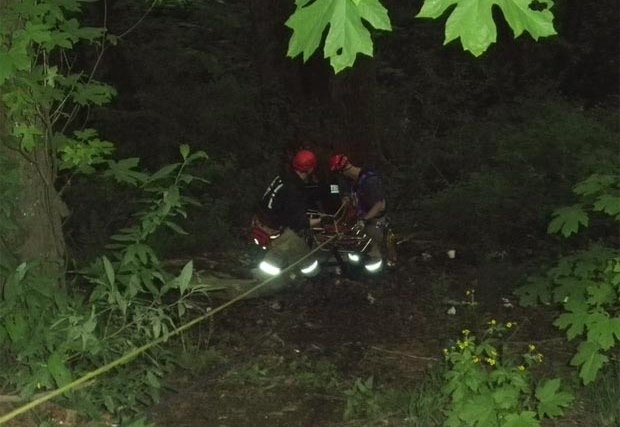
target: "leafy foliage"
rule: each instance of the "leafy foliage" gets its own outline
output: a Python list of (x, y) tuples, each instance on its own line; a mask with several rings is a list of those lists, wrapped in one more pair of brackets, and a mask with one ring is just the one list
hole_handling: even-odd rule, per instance
[(54, 126), (70, 121), (74, 116), (70, 111), (74, 106), (99, 105), (109, 101), (115, 92), (110, 86), (94, 81), (91, 77), (80, 72), (71, 73), (70, 69), (63, 69), (63, 63), (57, 64), (52, 61), (55, 55), (62, 54), (63, 49), (70, 49), (83, 41), (101, 43), (105, 41), (105, 29), (81, 26), (76, 19), (67, 17), (81, 9), (83, 1), (79, 0), (59, 1), (50, 0), (39, 4), (10, 1), (3, 11), (2, 22), (0, 29), (0, 85), (2, 89), (2, 101), (7, 107), (9, 119), (16, 124), (11, 130), (11, 134), (20, 141), (20, 147), (28, 152), (34, 149), (41, 139), (52, 140)]
[[(581, 338), (576, 354), (571, 361), (572, 365), (579, 367), (579, 375), (585, 384), (593, 382), (609, 358), (605, 353), (616, 347), (620, 341), (620, 253), (618, 249), (597, 244), (571, 255), (561, 258), (555, 267), (548, 270), (544, 275), (530, 278), (528, 283), (516, 291), (522, 305), (531, 306), (540, 302), (560, 305), (564, 311), (554, 321), (555, 326), (565, 331), (568, 339)], [(602, 213), (611, 217), (614, 224), (620, 221), (618, 214), (618, 196), (620, 188), (620, 175), (603, 175), (595, 174), (575, 186), (575, 192), (582, 201), (581, 206), (589, 206), (588, 211), (580, 209), (581, 224), (587, 226), (590, 213)], [(554, 213), (555, 217), (548, 228), (550, 233), (560, 233), (567, 237), (578, 232), (578, 227), (574, 220), (575, 216), (572, 209), (559, 209)]]
[[(80, 108), (91, 105), (100, 105), (110, 101), (116, 92), (112, 88), (93, 79), (93, 73), (75, 69), (76, 59), (69, 51), (87, 43), (102, 50), (106, 40), (106, 29), (82, 26), (76, 18), (85, 2), (80, 0), (32, 2), (9, 0), (1, 4), (0, 33), (0, 107), (3, 117), (0, 150), (11, 161), (8, 169), (18, 171), (17, 196), (6, 205), (22, 210), (36, 206), (29, 215), (14, 215), (11, 220), (18, 230), (10, 236), (11, 253), (2, 257), (45, 258), (57, 258), (40, 268), (60, 269), (64, 265), (65, 247), (61, 229), (61, 217), (66, 215), (66, 207), (62, 201), (57, 186), (58, 171), (71, 168), (73, 172), (92, 172), (92, 165), (100, 161), (113, 150), (110, 143), (99, 140), (94, 130), (75, 131), (73, 139), (62, 134), (70, 128)], [(30, 167), (37, 172), (38, 179), (25, 179)], [(55, 248), (52, 255), (44, 248)], [(36, 204), (30, 199), (40, 195)], [(24, 249), (25, 242), (32, 242)]]
[(616, 221), (620, 221), (620, 175), (602, 174), (597, 173), (592, 175), (585, 180), (576, 185), (574, 189), (575, 194), (581, 197), (588, 205), (575, 205), (571, 207), (565, 207), (557, 209), (553, 214), (555, 218), (550, 223), (548, 229), (548, 233), (556, 233), (560, 232), (564, 237), (568, 237), (578, 232), (580, 225), (587, 228), (589, 224), (589, 216), (586, 209), (613, 217)]
[[(352, 66), (358, 53), (373, 56), (373, 43), (370, 33), (362, 21), (367, 21), (374, 29), (391, 31), (391, 24), (386, 10), (379, 0), (297, 0), (295, 11), (285, 24), (294, 31), (290, 40), (287, 55), (293, 58), (303, 53), (304, 62), (317, 50), (328, 26), (323, 52), (325, 58), (329, 58), (332, 68), (337, 73), (348, 67)], [(438, 18), (452, 6), (457, 5), (450, 15), (446, 24), (444, 45), (460, 37), (464, 49), (477, 56), (485, 52), (496, 39), (497, 31), (492, 15), (492, 6), (499, 6), (508, 24), (513, 30), (515, 38), (520, 36), (524, 32), (528, 32), (535, 40), (556, 34), (553, 24), (553, 15), (550, 10), (553, 5), (552, 0), (538, 1), (538, 8), (532, 8), (530, 0), (426, 0), (417, 16), (421, 18)]]
[(512, 328), (515, 323), (499, 324), (492, 320), (479, 343), (469, 330), (463, 330), (463, 337), (457, 341), (456, 345), (443, 351), (450, 368), (445, 375), (444, 392), (450, 400), (447, 410), (447, 426), (541, 426), (541, 419), (559, 417), (573, 400), (573, 396), (568, 392), (560, 390), (560, 379), (542, 380), (537, 386), (530, 373), (530, 367), (534, 364), (542, 362), (543, 355), (537, 352), (535, 346), (530, 345), (528, 351), (521, 355), (521, 362), (517, 362), (515, 358), (503, 353), (500, 338), (505, 331)]
[(347, 399), (344, 415), (344, 420), (349, 420), (357, 417), (365, 419), (372, 419), (380, 413), (380, 407), (378, 399), (378, 395), (374, 392), (373, 387), (374, 378), (371, 376), (366, 379), (357, 378), (351, 389), (345, 391)]
[[(506, 249), (534, 248), (544, 239), (549, 214), (559, 205), (570, 202), (572, 185), (598, 171), (605, 175), (613, 175), (614, 152), (618, 133), (613, 127), (604, 125), (599, 117), (581, 112), (571, 104), (559, 99), (550, 100), (543, 104), (532, 99), (522, 99), (518, 106), (510, 104), (496, 106), (486, 117), (475, 119), (473, 124), (454, 124), (454, 129), (442, 137), (419, 142), (418, 151), (426, 153), (416, 165), (426, 173), (417, 180), (425, 180), (431, 188), (418, 190), (430, 194), (421, 205), (424, 215), (419, 218), (447, 239), (469, 245), (476, 244), (485, 248)], [(578, 221), (591, 221), (597, 217), (587, 219), (574, 213), (569, 223), (574, 228)], [(406, 180), (404, 190), (394, 196), (398, 201), (404, 199), (409, 184), (415, 185)], [(582, 208), (587, 210), (599, 196), (592, 195)], [(432, 183), (430, 178), (439, 174), (445, 179), (443, 183)], [(408, 161), (417, 161), (417, 156), (403, 156), (403, 169)], [(529, 114), (533, 107), (537, 109), (537, 115)], [(556, 162), (548, 162), (549, 158), (562, 159)]]
[(450, 14), (446, 23), (445, 38), (444, 45), (460, 37), (464, 51), (469, 51), (475, 56), (479, 56), (487, 50), (491, 44), (496, 41), (497, 31), (492, 15), (492, 6), (499, 6), (507, 22), (513, 30), (515, 38), (520, 36), (525, 30), (536, 40), (541, 37), (546, 37), (556, 34), (553, 24), (553, 15), (550, 10), (553, 4), (550, 0), (538, 3), (545, 7), (541, 10), (532, 9), (530, 0), (477, 0), (473, 1), (465, 0), (425, 0), (424, 5), (417, 16), (423, 18), (438, 18), (446, 12), (451, 6), (456, 5)]
[(293, 58), (303, 53), (303, 60), (307, 61), (318, 47), (322, 40), (325, 28), (329, 26), (323, 51), (325, 58), (329, 58), (335, 73), (352, 66), (358, 53), (373, 57), (373, 44), (370, 33), (361, 21), (365, 21), (377, 29), (390, 31), (391, 27), (387, 12), (378, 0), (296, 0), (297, 9), (293, 15), (287, 20), (286, 25), (294, 31), (289, 44), (287, 55)]
[[(17, 391), (26, 398), (37, 392), (57, 388), (139, 346), (146, 341), (162, 337), (175, 328), (179, 319), (187, 316), (194, 306), (190, 300), (197, 294), (205, 294), (204, 286), (192, 285), (193, 267), (191, 262), (185, 265), (178, 275), (172, 275), (163, 268), (147, 241), (157, 228), (167, 226), (179, 232), (172, 219), (183, 214), (187, 199), (180, 191), (195, 179), (184, 170), (191, 164), (206, 157), (203, 152), (190, 153), (188, 147), (181, 146), (182, 162), (166, 167), (151, 175), (143, 174), (143, 190), (148, 196), (144, 201), (146, 209), (136, 215), (137, 224), (118, 233), (111, 259), (103, 255), (84, 273), (92, 288), (88, 290), (87, 303), (78, 288), (71, 292), (49, 285), (49, 280), (33, 275), (33, 265), (23, 263), (9, 276), (0, 305), (0, 313), (5, 321), (0, 327), (0, 342), (3, 365), (13, 368), (4, 370), (1, 379), (3, 388)], [(143, 405), (158, 399), (164, 373), (172, 366), (173, 360), (166, 350), (156, 346), (147, 357), (133, 362), (131, 367), (120, 368), (122, 372), (110, 378), (102, 378), (95, 386), (72, 393), (66, 397), (93, 418), (105, 410), (126, 421)]]

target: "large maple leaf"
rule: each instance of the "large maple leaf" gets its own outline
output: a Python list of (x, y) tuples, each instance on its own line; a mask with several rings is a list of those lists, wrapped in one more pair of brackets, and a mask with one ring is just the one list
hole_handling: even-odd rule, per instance
[(297, 0), (297, 11), (286, 21), (286, 26), (294, 30), (290, 40), (287, 55), (293, 58), (303, 53), (304, 62), (313, 54), (320, 44), (326, 29), (329, 27), (325, 40), (324, 51), (324, 57), (329, 59), (332, 67), (336, 73), (354, 64), (357, 54), (361, 53), (369, 56), (373, 56), (373, 44), (370, 33), (362, 21), (367, 22), (376, 29), (391, 31), (391, 26), (387, 11), (378, 0), (316, 0), (312, 2), (308, 0)]
[(487, 50), (490, 45), (496, 41), (497, 32), (495, 23), (492, 16), (492, 9), (495, 4), (501, 9), (506, 20), (512, 29), (516, 38), (526, 31), (535, 39), (556, 34), (553, 24), (553, 15), (549, 9), (552, 4), (551, 0), (537, 3), (546, 7), (542, 10), (536, 10), (530, 7), (532, 0), (425, 0), (424, 5), (416, 17), (429, 18), (439, 18), (449, 7), (457, 5), (451, 12), (446, 24), (444, 45), (460, 37), (463, 48), (471, 52), (474, 56), (478, 56)]

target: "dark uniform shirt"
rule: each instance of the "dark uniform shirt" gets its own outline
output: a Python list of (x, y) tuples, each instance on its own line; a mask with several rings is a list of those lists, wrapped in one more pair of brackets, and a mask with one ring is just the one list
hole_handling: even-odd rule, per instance
[(385, 199), (385, 193), (382, 181), (380, 177), (376, 172), (369, 169), (362, 169), (357, 181), (353, 187), (358, 205), (358, 216), (363, 216), (378, 202)]
[(296, 173), (287, 171), (276, 176), (272, 181), (265, 192), (259, 204), (259, 211), (258, 213), (260, 220), (270, 227), (278, 229), (286, 227), (290, 228), (294, 231), (299, 232), (309, 228), (309, 221), (306, 215), (307, 203), (307, 197), (304, 187), (304, 182)]

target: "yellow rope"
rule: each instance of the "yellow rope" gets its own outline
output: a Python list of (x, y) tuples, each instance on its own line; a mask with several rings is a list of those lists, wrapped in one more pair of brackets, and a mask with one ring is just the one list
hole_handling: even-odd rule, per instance
[[(4, 424), (17, 416), (30, 410), (41, 404), (77, 387), (86, 383), (96, 377), (120, 365), (124, 364), (149, 349), (190, 328), (196, 324), (214, 315), (256, 291), (279, 276), (274, 276), (258, 284), (232, 299), (201, 316), (189, 322), (151, 342), (144, 345), (97, 369), (88, 373), (81, 377), (26, 404), (0, 417), (0, 424)], [(284, 269), (281, 274), (287, 272), (339, 236), (335, 235)]]

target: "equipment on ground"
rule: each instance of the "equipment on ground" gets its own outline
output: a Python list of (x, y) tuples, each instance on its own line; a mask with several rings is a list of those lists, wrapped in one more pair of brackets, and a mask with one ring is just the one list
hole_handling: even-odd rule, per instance
[[(303, 262), (301, 266), (291, 273), (293, 279), (298, 275), (309, 277), (316, 275), (322, 269), (331, 270), (340, 274), (348, 274), (361, 269), (368, 273), (379, 272), (382, 268), (382, 261), (368, 263), (368, 252), (371, 246), (372, 240), (357, 224), (355, 208), (349, 204), (345, 204), (334, 214), (326, 214), (316, 210), (311, 210), (306, 213), (311, 218), (321, 218), (320, 224), (310, 229), (307, 239), (310, 248), (320, 248), (313, 257)], [(268, 256), (271, 244), (276, 243), (280, 234), (272, 233), (265, 233), (265, 229), (254, 221), (252, 234), (255, 243), (263, 248), (263, 258), (258, 264), (257, 272), (261, 277), (278, 276), (287, 265), (279, 265), (278, 260)], [(387, 228), (386, 232), (392, 233)], [(257, 239), (257, 235), (263, 238)]]

